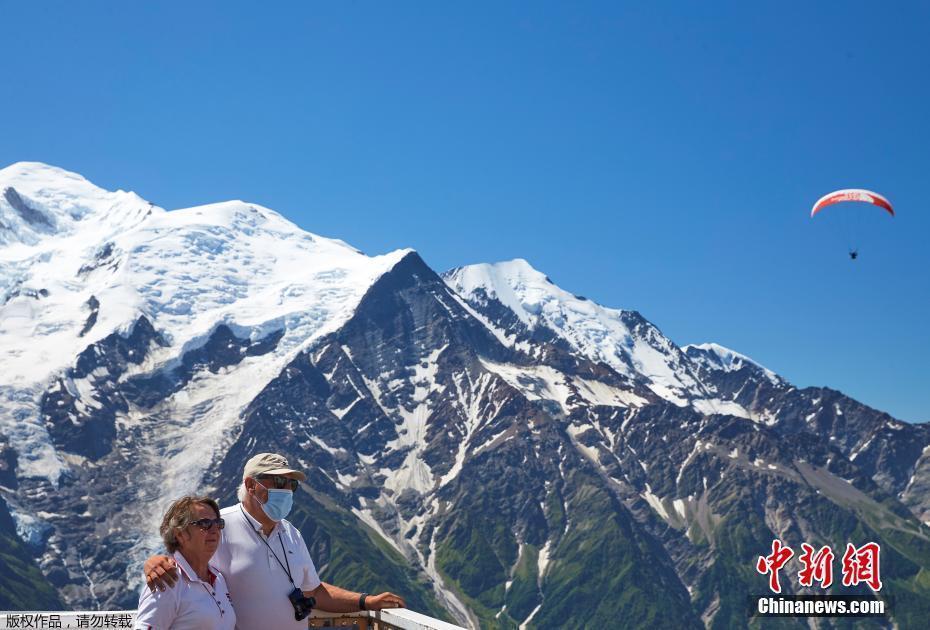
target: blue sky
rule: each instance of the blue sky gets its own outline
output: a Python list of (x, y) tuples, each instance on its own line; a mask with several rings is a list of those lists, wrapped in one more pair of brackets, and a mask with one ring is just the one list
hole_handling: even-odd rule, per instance
[[(606, 305), (639, 310), (679, 344), (714, 341), (747, 354), (800, 386), (828, 385), (907, 421), (930, 420), (930, 261), (927, 183), (930, 170), (929, 4), (916, 2), (781, 2), (547, 3), (311, 2), (291, 3), (2, 3), (0, 50), (0, 165), (32, 159), (75, 170), (102, 187), (130, 189), (168, 209), (238, 198), (270, 206), (311, 232), (341, 238), (371, 254), (413, 246), (436, 271), (470, 263), (525, 258), (564, 288)], [(841, 208), (810, 221), (809, 208), (821, 194), (848, 186), (882, 191), (896, 205), (897, 218)], [(862, 214), (854, 236), (862, 257), (848, 260), (847, 216)]]

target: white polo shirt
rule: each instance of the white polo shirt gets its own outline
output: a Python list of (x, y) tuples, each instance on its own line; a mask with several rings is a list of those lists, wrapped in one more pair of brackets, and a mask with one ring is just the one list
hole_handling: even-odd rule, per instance
[[(288, 598), (295, 585), (303, 591), (315, 590), (321, 583), (307, 547), (299, 531), (285, 519), (277, 523), (269, 536), (265, 537), (261, 530), (261, 524), (238, 504), (221, 510), (221, 517), (226, 521), (219, 546), (211, 561), (225, 576), (236, 611), (238, 630), (306, 630), (309, 620), (295, 621), (293, 606)], [(294, 583), (287, 576), (288, 566)]]
[(180, 578), (175, 587), (153, 593), (144, 584), (139, 599), (139, 608), (134, 627), (138, 630), (168, 630), (233, 630), (236, 626), (236, 614), (233, 608), (230, 594), (223, 576), (211, 562), (209, 568), (213, 579), (211, 583), (200, 579), (180, 552), (176, 551), (173, 555), (179, 569)]

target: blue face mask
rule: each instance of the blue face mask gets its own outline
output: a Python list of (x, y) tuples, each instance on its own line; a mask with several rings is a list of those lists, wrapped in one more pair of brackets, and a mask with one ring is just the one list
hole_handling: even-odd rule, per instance
[(262, 505), (262, 509), (269, 518), (274, 521), (281, 521), (288, 515), (293, 505), (293, 492), (289, 490), (270, 489), (266, 489), (268, 496), (267, 501)]

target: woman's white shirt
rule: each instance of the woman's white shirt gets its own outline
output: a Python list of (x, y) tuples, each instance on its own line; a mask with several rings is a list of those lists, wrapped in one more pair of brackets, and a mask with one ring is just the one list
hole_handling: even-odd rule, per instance
[(134, 627), (138, 630), (165, 630), (169, 629), (182, 630), (234, 630), (236, 622), (236, 616), (226, 582), (222, 574), (210, 564), (209, 569), (213, 577), (213, 584), (198, 577), (181, 553), (177, 551), (173, 555), (179, 570), (180, 578), (176, 585), (165, 590), (152, 593), (148, 587), (143, 585), (139, 600), (139, 608)]

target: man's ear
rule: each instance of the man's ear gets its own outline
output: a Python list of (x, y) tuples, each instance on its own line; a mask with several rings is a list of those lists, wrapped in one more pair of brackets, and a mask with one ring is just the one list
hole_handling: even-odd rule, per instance
[(179, 529), (176, 535), (176, 539), (179, 547), (183, 547), (190, 539), (190, 536), (186, 528), (182, 529)]

